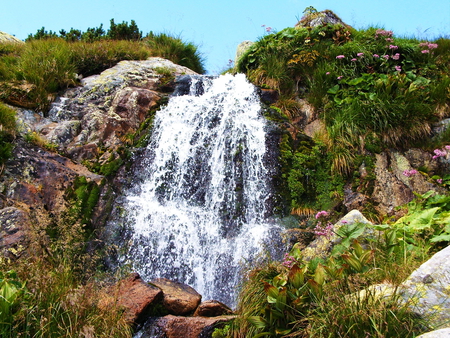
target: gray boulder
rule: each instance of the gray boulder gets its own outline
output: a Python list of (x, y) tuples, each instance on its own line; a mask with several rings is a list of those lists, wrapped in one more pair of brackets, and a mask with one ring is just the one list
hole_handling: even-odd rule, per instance
[(437, 253), (430, 259), (413, 272), (407, 280), (401, 285), (400, 294), (409, 305), (412, 310), (422, 316), (435, 328), (444, 327), (450, 325), (450, 245)]

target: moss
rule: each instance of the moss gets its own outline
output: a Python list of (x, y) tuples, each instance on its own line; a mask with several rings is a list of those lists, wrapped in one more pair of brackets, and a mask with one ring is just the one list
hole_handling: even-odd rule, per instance
[(306, 211), (311, 212), (311, 210), (327, 210), (335, 208), (339, 205), (343, 197), (344, 177), (332, 173), (331, 168), (331, 162), (327, 153), (323, 145), (314, 141), (305, 135), (299, 134), (295, 140), (288, 134), (283, 134), (280, 144), (281, 184), (280, 194), (288, 204), (294, 214), (302, 214)]

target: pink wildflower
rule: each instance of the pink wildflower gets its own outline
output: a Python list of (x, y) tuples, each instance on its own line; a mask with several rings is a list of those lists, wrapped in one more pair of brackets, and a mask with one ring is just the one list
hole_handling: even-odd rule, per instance
[(390, 56), (388, 55), (383, 55), (383, 58), (387, 60), (388, 60)]
[(389, 45), (389, 49), (395, 50), (398, 49), (398, 46), (394, 45)]
[(395, 68), (396, 71), (401, 72), (401, 66), (396, 65)]
[(436, 183), (442, 184), (443, 183), (443, 179), (441, 178), (440, 178), (436, 180), (438, 182)]
[(321, 211), (319, 211), (315, 216), (316, 219), (319, 219), (321, 217), (327, 217), (329, 215), (327, 211), (323, 210)]
[(357, 53), (358, 58), (359, 57), (361, 57), (365, 54), (361, 52), (359, 53)]
[(400, 55), (401, 54), (397, 53), (391, 57), (393, 58), (391, 59), (398, 60), (399, 60), (400, 56)]
[(295, 257), (292, 256), (287, 253), (286, 253), (283, 260), (282, 265), (291, 268), (296, 262), (296, 261)]
[(435, 155), (431, 158), (436, 159), (440, 157), (445, 157), (447, 154), (448, 153), (439, 149), (436, 149), (433, 151)]
[(339, 76), (338, 75), (337, 80), (341, 80), (343, 77), (344, 76)]
[(356, 58), (352, 58), (351, 61), (353, 61), (353, 62), (358, 60)]
[(331, 72), (326, 72), (326, 75), (329, 75), (330, 73)]
[(385, 38), (386, 42), (393, 42), (393, 39), (391, 38), (386, 38), (386, 40)]
[(418, 171), (415, 169), (410, 169), (412, 170), (407, 170), (403, 171), (403, 175), (407, 177), (410, 177), (416, 174), (418, 174)]
[(429, 50), (422, 50), (421, 53), (425, 54), (429, 53)]
[(393, 36), (393, 32), (391, 31), (387, 31), (383, 29), (378, 29), (375, 34), (375, 38), (378, 38), (378, 36), (392, 37)]
[(374, 59), (375, 58), (379, 58), (379, 55), (377, 54), (373, 54)]
[(271, 32), (272, 30), (272, 28), (271, 27), (267, 27), (265, 28), (266, 32)]
[(333, 228), (333, 224), (330, 222), (328, 222), (326, 226), (323, 227), (319, 224), (318, 223), (314, 229), (314, 234), (317, 236), (324, 236), (328, 238), (331, 236)]
[(438, 44), (429, 43), (428, 46), (429, 49), (434, 49), (438, 48)]
[(336, 55), (336, 59), (342, 59), (346, 57), (343, 55), (338, 55), (337, 57)]
[(447, 150), (450, 150), (450, 145), (446, 145), (444, 148)]

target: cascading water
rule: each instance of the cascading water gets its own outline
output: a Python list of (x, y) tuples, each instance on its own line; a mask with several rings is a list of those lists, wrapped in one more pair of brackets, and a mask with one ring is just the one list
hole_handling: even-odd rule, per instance
[(130, 224), (129, 249), (120, 259), (122, 264), (129, 263), (146, 280), (163, 277), (183, 282), (195, 288), (206, 299), (216, 299), (234, 307), (241, 264), (253, 260), (264, 249), (264, 241), (273, 240), (278, 229), (269, 219), (271, 212), (268, 207), (272, 194), (270, 187), (270, 171), (265, 166), (267, 153), (266, 144), (267, 122), (261, 113), (260, 101), (254, 86), (247, 81), (244, 75), (226, 75), (214, 79), (203, 77), (191, 77), (189, 93), (172, 97), (165, 108), (156, 113), (151, 140), (147, 148), (143, 180), (127, 193), (123, 207), (127, 210), (125, 223)]

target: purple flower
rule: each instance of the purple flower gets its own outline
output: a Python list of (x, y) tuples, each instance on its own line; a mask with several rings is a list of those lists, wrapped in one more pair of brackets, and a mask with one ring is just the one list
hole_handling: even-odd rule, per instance
[(326, 75), (329, 75), (330, 73), (331, 72), (326, 72)]
[(443, 183), (443, 179), (441, 178), (440, 178), (436, 180), (438, 182), (436, 183), (442, 184)]
[(407, 177), (410, 177), (416, 174), (418, 174), (418, 171), (415, 169), (410, 169), (412, 170), (407, 170), (403, 171), (403, 175)]
[(395, 68), (396, 71), (401, 72), (401, 66), (396, 65)]
[(446, 145), (444, 148), (447, 150), (450, 150), (450, 145)]
[(394, 45), (389, 45), (389, 49), (395, 50), (398, 49), (398, 46)]
[(352, 58), (351, 61), (353, 61), (353, 62), (358, 60), (356, 58)]
[(391, 38), (386, 38), (385, 41), (388, 42), (393, 42), (393, 39)]
[(346, 57), (343, 55), (338, 55), (337, 57), (336, 55), (336, 59), (342, 59)]
[(399, 60), (400, 56), (400, 55), (401, 54), (397, 53), (391, 57), (393, 58), (391, 59), (398, 60)]
[(425, 54), (429, 53), (429, 50), (425, 49), (427, 50), (422, 50), (421, 53)]
[(272, 28), (271, 27), (267, 27), (265, 28), (266, 32), (271, 32), (272, 30)]
[(373, 54), (374, 59), (375, 58), (379, 58), (379, 55), (377, 54)]
[(321, 210), (323, 211), (319, 211), (315, 216), (316, 219), (319, 219), (321, 217), (327, 217), (329, 215), (327, 211)]
[(388, 55), (383, 55), (383, 58), (387, 60), (391, 57)]
[(348, 221), (346, 220), (341, 220), (341, 224), (348, 224)]
[(338, 75), (337, 80), (341, 80), (343, 77), (344, 76), (339, 76)]
[(361, 52), (359, 53), (357, 53), (358, 58), (359, 57), (361, 57), (365, 54)]
[(378, 29), (375, 34), (375, 38), (377, 38), (381, 35), (382, 36), (389, 37), (393, 36), (393, 32), (391, 31), (387, 31), (383, 29)]
[(318, 223), (314, 229), (314, 234), (317, 236), (324, 236), (328, 238), (331, 236), (334, 225), (330, 222), (328, 222), (326, 226), (323, 227), (319, 224)]
[(428, 46), (429, 49), (434, 49), (438, 48), (438, 44), (429, 43)]
[(436, 149), (433, 151), (435, 155), (431, 158), (436, 159), (440, 157), (445, 157), (447, 154), (448, 153), (444, 151), (439, 149)]

